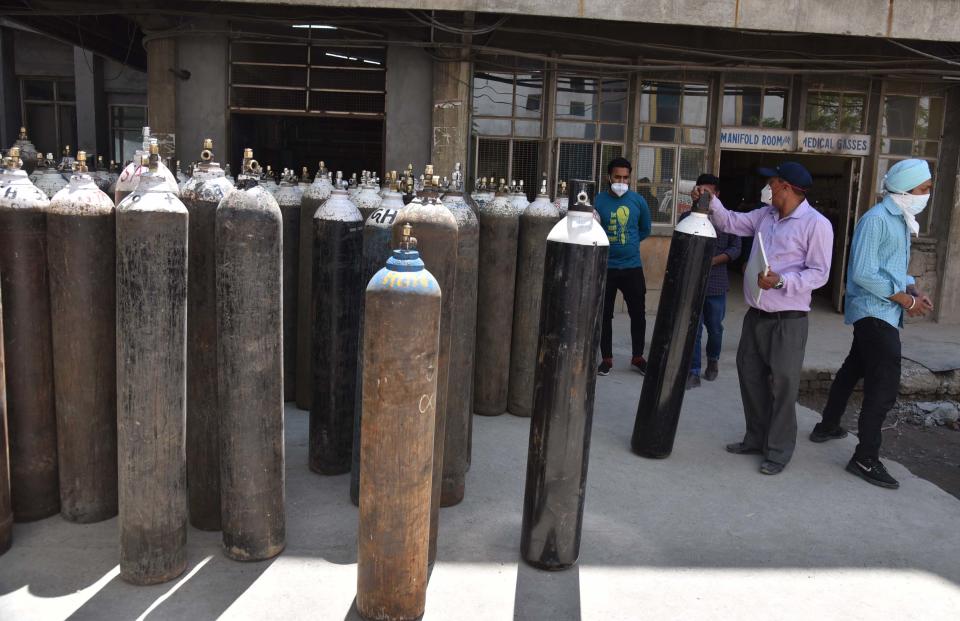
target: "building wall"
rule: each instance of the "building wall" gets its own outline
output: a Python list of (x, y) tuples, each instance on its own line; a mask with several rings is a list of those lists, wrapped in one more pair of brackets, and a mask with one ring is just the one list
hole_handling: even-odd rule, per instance
[(403, 171), (411, 162), (416, 170), (429, 161), (431, 154), (433, 75), (433, 60), (422, 50), (406, 46), (390, 45), (387, 50), (387, 60), (385, 110), (386, 127), (385, 132), (384, 158), (386, 170)]
[[(720, 28), (832, 34), (946, 41), (960, 41), (960, 29), (956, 17), (958, 3), (954, 0), (849, 0), (840, 5), (830, 0), (642, 0), (423, 0), (413, 3), (409, 0), (324, 0), (323, 4), (330, 7), (404, 9), (451, 11), (468, 11), (514, 15), (547, 16), (681, 25), (704, 24)], [(315, 6), (317, 0), (228, 0), (234, 2), (261, 6), (271, 4)]]

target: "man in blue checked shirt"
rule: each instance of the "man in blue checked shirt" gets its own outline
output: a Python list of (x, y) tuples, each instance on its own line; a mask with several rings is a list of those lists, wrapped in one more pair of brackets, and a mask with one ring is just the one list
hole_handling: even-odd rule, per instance
[(848, 432), (840, 425), (848, 400), (859, 378), (864, 378), (864, 397), (858, 424), (858, 445), (846, 469), (870, 483), (894, 490), (900, 485), (887, 471), (879, 459), (882, 425), (899, 392), (901, 364), (901, 345), (899, 329), (903, 327), (903, 315), (922, 316), (933, 310), (931, 299), (918, 290), (913, 277), (907, 273), (910, 256), (910, 235), (920, 233), (916, 218), (926, 206), (933, 186), (928, 162), (918, 159), (908, 159), (895, 163), (884, 177), (884, 198), (861, 218), (855, 229), (848, 269), (845, 314), (845, 323), (854, 325), (854, 336), (851, 350), (832, 383), (822, 422), (815, 426), (809, 439), (818, 443), (845, 437)]
[[(723, 324), (726, 307), (726, 295), (729, 289), (728, 263), (737, 259), (741, 253), (741, 241), (739, 237), (718, 230), (713, 257), (706, 287), (706, 294), (696, 338), (696, 342), (686, 388), (690, 389), (700, 386), (700, 374), (702, 366), (702, 334), (705, 326), (708, 334), (706, 347), (707, 365), (703, 378), (709, 381), (716, 380), (719, 371), (718, 364), (722, 346)], [(697, 186), (707, 190), (719, 199), (719, 179), (711, 174), (701, 174), (696, 181)], [(689, 215), (688, 211), (680, 217), (681, 221)]]

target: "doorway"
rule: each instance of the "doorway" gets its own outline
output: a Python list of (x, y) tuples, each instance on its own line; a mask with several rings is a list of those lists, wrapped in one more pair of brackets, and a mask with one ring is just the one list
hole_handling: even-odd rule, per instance
[(248, 147), (253, 149), (255, 157), (264, 169), (269, 164), (277, 174), (285, 168), (291, 168), (299, 175), (302, 167), (307, 166), (312, 177), (317, 172), (319, 160), (323, 160), (330, 172), (342, 171), (347, 179), (356, 171), (358, 179), (362, 170), (378, 171), (383, 178), (383, 143), (384, 125), (382, 119), (341, 118), (310, 116), (249, 114), (233, 112), (231, 116), (231, 157), (227, 158), (235, 174), (242, 162), (242, 150)]
[[(755, 173), (758, 167), (774, 167), (784, 161), (795, 161), (806, 167), (813, 179), (813, 186), (807, 196), (808, 202), (828, 219), (833, 227), (834, 237), (830, 279), (826, 285), (814, 292), (815, 296), (823, 299), (838, 312), (842, 312), (847, 260), (859, 193), (861, 158), (829, 155), (722, 150), (720, 160), (720, 194), (726, 207), (743, 212), (756, 208), (760, 202), (760, 193), (765, 181)], [(745, 263), (753, 238), (743, 240), (744, 250), (741, 261)]]

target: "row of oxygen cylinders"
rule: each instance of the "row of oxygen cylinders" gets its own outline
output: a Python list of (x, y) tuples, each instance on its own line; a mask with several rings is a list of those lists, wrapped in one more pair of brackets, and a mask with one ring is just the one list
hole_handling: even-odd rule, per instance
[[(71, 181), (49, 200), (29, 181), (18, 153), (12, 151), (4, 168), (4, 278), (10, 312), (7, 335), (32, 328), (7, 354), (14, 360), (23, 355), (33, 391), (12, 376), (10, 391), (15, 513), (18, 520), (37, 519), (60, 511), (69, 519), (85, 522), (108, 518), (116, 512), (116, 485), (109, 485), (116, 449), (113, 442), (87, 442), (89, 435), (65, 432), (78, 424), (98, 438), (114, 436), (114, 397), (95, 383), (115, 374), (116, 363), (101, 344), (112, 341), (110, 321), (121, 316), (113, 290), (114, 262), (119, 284), (121, 273), (113, 231), (113, 204), (87, 170), (85, 153), (78, 152)], [(463, 191), (459, 165), (443, 194), (444, 258), (452, 270), (447, 286), (458, 276), (463, 291), (446, 332), (457, 333), (443, 356), (454, 377), (454, 398), (441, 393), (439, 402), (459, 409), (455, 424), (450, 424), (450, 445), (459, 447), (445, 466), (444, 504), (457, 504), (463, 497), (465, 471), (469, 464), (470, 413), (529, 415), (543, 240), (560, 213), (543, 191), (531, 205), (522, 194), (504, 186), (494, 197), (477, 192), (478, 206)], [(310, 364), (321, 355), (313, 338), (297, 338), (296, 333), (311, 334), (315, 310), (311, 285), (313, 213), (331, 197), (334, 183), (322, 164), (315, 180), (305, 191), (287, 175), (274, 195), (283, 217), (284, 367), (285, 398), (317, 412), (317, 437), (336, 439), (324, 450), (311, 451), (311, 468), (325, 473), (350, 471), (354, 424), (332, 417), (324, 424), (322, 408), (345, 410), (343, 394), (325, 395), (328, 404), (311, 407), (315, 393), (312, 369), (298, 383), (297, 353)], [(214, 456), (218, 453), (198, 440), (211, 435), (208, 423), (190, 413), (215, 408), (217, 392), (216, 338), (204, 339), (216, 330), (212, 312), (218, 287), (213, 277), (214, 226), (195, 216), (189, 227), (190, 261), (188, 329), (188, 433), (191, 454)], [(345, 248), (349, 259), (364, 262), (363, 283), (386, 258), (390, 236), (379, 230), (379, 253), (373, 254), (375, 228), (389, 231), (413, 196), (401, 194), (396, 174), (389, 185), (369, 200), (363, 194), (374, 185), (371, 178), (360, 187), (354, 204), (363, 205), (358, 226), (364, 238), (359, 248)], [(171, 173), (158, 159), (158, 145), (145, 134), (147, 151), (155, 155), (123, 170), (137, 185), (118, 187), (117, 212), (144, 213), (143, 204), (156, 203), (173, 209), (179, 201)], [(214, 160), (209, 140), (194, 173), (180, 192), (188, 210), (203, 203), (213, 210), (234, 187)], [(218, 494), (210, 494), (203, 483), (219, 478), (207, 467), (188, 477), (191, 507), (206, 504), (193, 521), (198, 527), (217, 528), (220, 520), (201, 515), (219, 515)], [(439, 194), (441, 189), (430, 171), (418, 190)], [(29, 493), (16, 476), (19, 470), (32, 473)], [(72, 437), (79, 452), (72, 466), (66, 439)], [(322, 298), (337, 299), (339, 280)], [(320, 330), (322, 343), (342, 330)], [(84, 451), (93, 444), (105, 447), (92, 457)], [(95, 426), (88, 411), (106, 412)], [(84, 477), (72, 472), (94, 463)], [(35, 317), (50, 317), (48, 330)], [(345, 351), (333, 344), (331, 358)], [(246, 179), (263, 177), (252, 168)], [(523, 329), (510, 330), (515, 317)], [(150, 184), (141, 184), (141, 175), (149, 175)], [(76, 221), (76, 231), (62, 223)], [(20, 353), (25, 341), (35, 345)], [(306, 320), (307, 329), (295, 329)]]

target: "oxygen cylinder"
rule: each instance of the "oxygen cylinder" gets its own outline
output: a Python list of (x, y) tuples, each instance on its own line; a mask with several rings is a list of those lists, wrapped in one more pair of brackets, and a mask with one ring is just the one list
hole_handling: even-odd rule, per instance
[(47, 260), (46, 215), (49, 205), (48, 197), (28, 180), (26, 172), (20, 169), (19, 150), (15, 147), (10, 150), (0, 173), (0, 284), (4, 297), (4, 342), (7, 368), (13, 370), (6, 379), (9, 434), (11, 498), (15, 521), (22, 522), (37, 520), (56, 514), (59, 510), (57, 439), (52, 354), (51, 314)]
[(678, 424), (703, 304), (716, 241), (716, 232), (708, 218), (710, 194), (703, 193), (690, 215), (677, 223), (671, 242), (665, 275), (652, 338), (646, 376), (643, 385), (631, 441), (632, 451), (641, 456), (651, 458), (666, 458), (671, 454)]
[(495, 193), (490, 189), (495, 183), (495, 179), (491, 176), (488, 181), (488, 177), (483, 177), (472, 195), (473, 200), (477, 206), (477, 213), (479, 217), (479, 209), (495, 198)]
[(70, 145), (66, 145), (64, 149), (60, 163), (57, 166), (57, 170), (59, 171), (65, 182), (69, 183), (75, 167), (75, 160), (71, 153), (71, 149)]
[[(151, 147), (158, 144), (157, 138), (150, 138), (150, 127), (142, 127), (142, 142), (141, 149), (136, 151), (134, 158), (123, 170), (120, 174), (116, 186), (114, 200), (118, 204), (128, 195), (137, 188), (140, 176), (146, 171), (146, 167), (142, 165), (141, 158), (151, 152)], [(167, 190), (179, 197), (179, 185), (175, 176), (162, 162), (158, 162), (158, 173), (167, 183)]]
[(477, 334), (475, 354), (474, 413), (492, 416), (503, 414), (507, 409), (511, 344), (519, 229), (519, 216), (501, 179), (500, 189), (494, 199), (479, 208), (480, 246), (478, 278), (478, 303)]
[(251, 149), (245, 149), (242, 171), (237, 180), (237, 186), (224, 197), (216, 211), (216, 260), (218, 393), (220, 420), (221, 493), (223, 546), (228, 557), (243, 561), (263, 560), (279, 554), (285, 546), (283, 402), (282, 218), (279, 206), (270, 192), (258, 184), (260, 170)]
[(57, 167), (56, 163), (54, 162), (52, 153), (47, 153), (47, 166), (42, 169), (35, 182), (36, 187), (42, 191), (48, 199), (52, 197), (67, 185), (67, 181)]
[(283, 178), (274, 196), (280, 209), (283, 223), (283, 289), (284, 401), (294, 401), (296, 392), (296, 360), (298, 344), (297, 321), (301, 210), (303, 191), (299, 186), (293, 171), (285, 170)]
[(310, 410), (313, 396), (313, 351), (312, 340), (314, 320), (313, 309), (313, 289), (312, 284), (314, 263), (313, 238), (313, 218), (317, 210), (330, 196), (333, 188), (324, 161), (320, 161), (318, 171), (313, 182), (303, 193), (300, 225), (299, 272), (297, 319), (297, 333), (300, 337), (296, 353), (297, 367), (295, 386), (297, 408)]
[[(366, 220), (363, 230), (363, 244), (361, 268), (361, 282), (368, 283), (392, 255), (392, 228), (401, 211), (405, 206), (398, 188), (397, 171), (392, 171), (389, 176), (387, 189), (379, 206)], [(360, 473), (362, 400), (358, 399), (355, 408), (353, 431), (350, 497), (354, 505), (359, 505), (359, 489)], [(363, 351), (361, 346), (358, 368), (358, 394), (362, 395)], [(361, 345), (366, 323), (363, 307), (366, 298), (361, 297)]]
[(112, 180), (109, 172), (107, 169), (102, 156), (97, 156), (96, 171), (91, 173), (91, 177), (99, 189), (110, 197), (111, 203), (113, 202), (112, 194), (109, 194), (109, 190)]
[(514, 190), (511, 195), (511, 200), (517, 213), (522, 215), (530, 203), (525, 192), (522, 179), (518, 182), (514, 182)]
[(116, 207), (117, 253), (117, 376), (120, 574), (125, 581), (141, 585), (161, 583), (179, 576), (186, 567), (187, 500), (185, 460), (188, 212), (159, 171), (159, 157), (154, 144), (137, 189)]
[(309, 466), (315, 472), (328, 475), (347, 473), (350, 469), (356, 399), (361, 297), (363, 292), (361, 265), (363, 237), (363, 224), (359, 210), (349, 198), (342, 184), (342, 174), (337, 172), (338, 183), (330, 197), (317, 209), (313, 219), (314, 264), (313, 269), (313, 345), (314, 395), (310, 411), (309, 434)]
[(557, 208), (561, 218), (566, 216), (569, 202), (568, 195), (567, 185), (566, 181), (562, 181), (559, 185), (558, 191), (553, 205)]
[[(436, 397), (441, 315), (441, 288), (420, 257), (409, 225), (405, 225), (399, 247), (370, 281), (366, 291), (366, 316), (377, 329), (364, 332), (363, 359), (363, 424), (358, 549), (357, 610), (365, 619), (419, 620), (424, 611), (428, 575)], [(390, 382), (392, 387), (385, 391), (383, 382)], [(395, 334), (399, 339), (383, 338)]]
[(226, 178), (224, 171), (214, 159), (213, 142), (210, 138), (204, 140), (199, 162), (193, 175), (184, 186), (181, 197), (189, 215), (187, 326), (187, 485), (189, 497), (189, 520), (196, 529), (216, 531), (221, 529), (220, 440), (220, 416), (218, 406), (218, 387), (216, 281), (216, 211), (220, 202), (234, 187)]
[(532, 413), (534, 372), (536, 365), (538, 329), (541, 315), (540, 310), (547, 236), (560, 219), (559, 212), (546, 194), (545, 172), (540, 192), (534, 201), (521, 213), (520, 220), (512, 337), (509, 374), (508, 411), (517, 416), (529, 417)]
[(60, 487), (61, 516), (70, 521), (86, 523), (104, 520), (117, 515), (116, 298), (116, 248), (115, 209), (112, 199), (99, 189), (87, 172), (86, 152), (77, 153), (76, 171), (69, 184), (52, 198), (47, 218), (47, 238), (51, 304), (53, 357)]
[(33, 171), (37, 163), (38, 155), (41, 155), (28, 137), (26, 127), (21, 126), (19, 132), (18, 137), (13, 146), (18, 147), (20, 152), (20, 156), (22, 163), (21, 168), (29, 174)]
[(3, 331), (3, 314), (2, 291), (0, 291), (0, 556), (12, 546), (13, 513), (11, 501), (9, 452), (9, 438), (8, 433), (5, 379), (6, 375), (4, 362)]
[(447, 416), (452, 337), (455, 319), (454, 314), (456, 271), (458, 256), (457, 222), (455, 217), (437, 198), (439, 191), (439, 177), (433, 174), (433, 166), (428, 164), (425, 171), (423, 193), (408, 204), (394, 225), (393, 234), (394, 244), (400, 245), (404, 224), (411, 224), (417, 231), (420, 255), (427, 268), (435, 277), (444, 293), (441, 312), (439, 359), (437, 370), (436, 412), (434, 434), (433, 485), (431, 500), (430, 548), (429, 558), (431, 563), (435, 561), (444, 455), (445, 425)]
[(379, 207), (382, 200), (379, 194), (379, 187), (375, 185), (371, 177), (368, 177), (366, 171), (364, 171), (364, 180), (360, 189), (352, 199), (358, 208), (364, 221), (366, 221), (373, 212)]
[(441, 507), (457, 505), (464, 498), (466, 473), (469, 466), (471, 451), (470, 443), (473, 407), (474, 349), (476, 341), (477, 299), (477, 274), (479, 254), (479, 223), (463, 192), (463, 178), (458, 163), (452, 175), (452, 181), (443, 198), (443, 203), (453, 215), (457, 224), (457, 257), (453, 307), (454, 326), (451, 346), (444, 448), (443, 474), (441, 488)]
[(306, 188), (313, 182), (309, 176), (308, 168), (303, 165), (301, 175), (299, 181), (299, 186), (302, 191), (306, 190)]
[[(48, 166), (48, 158), (41, 152), (36, 153), (36, 163), (33, 169), (28, 176), (30, 182), (35, 185), (41, 174), (45, 171)], [(51, 158), (53, 154), (49, 154)], [(23, 159), (21, 156), (21, 162)]]
[(567, 216), (554, 226), (547, 238), (543, 271), (542, 314), (538, 334), (538, 344), (521, 535), (521, 554), (526, 562), (541, 569), (556, 570), (568, 568), (576, 562), (579, 552), (596, 379), (595, 366), (598, 351), (609, 247), (605, 231), (593, 217), (586, 193), (581, 192)]
[(413, 165), (408, 163), (408, 167), (404, 172), (403, 182), (400, 184), (404, 205), (409, 204), (415, 196), (415, 179), (413, 171)]

